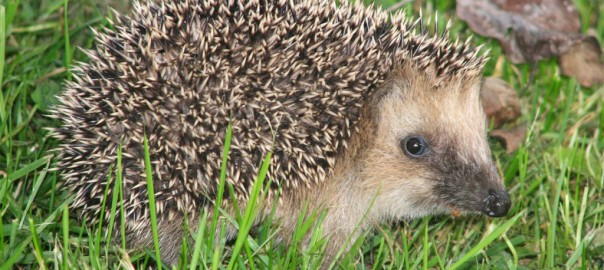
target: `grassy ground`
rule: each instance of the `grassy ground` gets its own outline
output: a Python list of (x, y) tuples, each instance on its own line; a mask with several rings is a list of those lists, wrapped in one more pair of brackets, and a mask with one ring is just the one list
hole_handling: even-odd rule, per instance
[[(561, 76), (555, 60), (544, 61), (536, 65), (513, 65), (507, 61), (497, 42), (477, 37), (474, 42), (491, 48), (491, 60), (485, 73), (503, 78), (517, 88), (522, 100), (522, 122), (529, 123), (529, 133), (525, 145), (509, 156), (498, 144), (493, 143), (494, 153), (514, 203), (509, 217), (504, 219), (435, 217), (385, 226), (359, 246), (349, 258), (342, 261), (342, 268), (370, 269), (463, 268), (494, 269), (544, 269), (571, 268), (600, 269), (604, 267), (604, 175), (602, 170), (604, 150), (604, 87), (583, 88), (572, 79)], [(44, 116), (62, 88), (62, 82), (71, 77), (67, 71), (74, 61), (87, 61), (77, 47), (89, 48), (94, 44), (90, 27), (99, 28), (107, 25), (108, 5), (105, 1), (29, 0), (0, 0), (0, 211), (2, 218), (0, 225), (0, 269), (47, 268), (139, 268), (154, 263), (155, 251), (126, 254), (122, 249), (106, 244), (98, 230), (84, 227), (66, 212), (68, 197), (56, 188), (59, 177), (52, 171), (51, 150), (57, 142), (47, 137), (46, 127), (56, 127), (59, 123)], [(253, 269), (260, 268), (316, 268), (321, 261), (310, 254), (321, 248), (321, 240), (306, 250), (271, 245), (273, 227), (263, 226), (250, 237), (244, 235), (232, 245), (215, 245), (210, 241), (200, 241), (193, 251), (193, 261), (184, 262), (188, 266), (196, 265), (214, 269), (221, 268)], [(597, 0), (577, 0), (584, 32), (593, 29), (601, 43), (604, 39), (604, 4)], [(439, 11), (439, 21), (454, 17), (454, 1), (417, 1), (403, 6), (414, 16), (421, 5), (424, 15)], [(462, 21), (454, 20), (454, 35), (465, 37), (472, 33)], [(203, 232), (194, 236), (209, 240)]]

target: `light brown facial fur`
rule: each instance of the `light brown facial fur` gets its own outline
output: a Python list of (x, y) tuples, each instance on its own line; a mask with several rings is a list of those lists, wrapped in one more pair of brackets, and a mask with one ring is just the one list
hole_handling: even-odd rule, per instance
[[(389, 89), (378, 105), (380, 109), (373, 147), (366, 152), (366, 166), (361, 175), (364, 187), (368, 193), (376, 194), (376, 210), (379, 217), (409, 218), (438, 213), (447, 213), (454, 209), (473, 212), (482, 211), (482, 202), (488, 195), (488, 190), (503, 190), (502, 182), (494, 169), (486, 134), (486, 122), (479, 100), (479, 79), (465, 80), (455, 79), (441, 87), (434, 87), (429, 74), (415, 72), (412, 65), (395, 72), (392, 79), (387, 85)], [(428, 152), (425, 156), (416, 158), (410, 157), (401, 148), (400, 142), (410, 136), (423, 137), (428, 145)], [(448, 191), (438, 187), (450, 184), (461, 186), (471, 186), (476, 188), (465, 193), (473, 194), (465, 198), (447, 199), (442, 193)], [(461, 179), (451, 179), (451, 175), (463, 167), (470, 167), (476, 171), (486, 171), (486, 177), (476, 178), (477, 172), (471, 175), (459, 174)], [(454, 162), (458, 164), (442, 164), (448, 161)], [(451, 165), (458, 166), (454, 168), (446, 168)], [(442, 183), (448, 180), (455, 183)], [(467, 182), (477, 182), (472, 185)], [(450, 193), (458, 192), (452, 189)]]
[[(322, 225), (331, 238), (328, 250), (334, 252), (352, 235), (358, 235), (369, 226), (387, 221), (421, 217), (427, 215), (460, 212), (482, 212), (491, 216), (502, 216), (509, 210), (509, 199), (493, 163), (486, 135), (486, 120), (479, 100), (480, 78), (455, 79), (438, 87), (434, 86), (432, 75), (415, 71), (413, 64), (394, 71), (390, 79), (380, 88), (359, 134), (353, 138), (349, 155), (336, 161), (335, 173), (317, 193), (305, 196), (318, 209), (328, 209), (329, 213)], [(401, 141), (411, 136), (425, 138), (429, 149), (423, 157), (409, 157), (401, 147)], [(498, 209), (493, 210), (493, 203), (500, 205)]]

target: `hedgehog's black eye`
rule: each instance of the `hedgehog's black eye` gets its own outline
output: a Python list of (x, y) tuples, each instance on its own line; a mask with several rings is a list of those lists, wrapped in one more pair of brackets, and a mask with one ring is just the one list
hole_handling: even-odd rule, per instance
[(401, 140), (401, 147), (404, 153), (409, 156), (414, 158), (423, 156), (429, 152), (428, 145), (428, 144), (424, 138), (419, 136), (411, 136)]

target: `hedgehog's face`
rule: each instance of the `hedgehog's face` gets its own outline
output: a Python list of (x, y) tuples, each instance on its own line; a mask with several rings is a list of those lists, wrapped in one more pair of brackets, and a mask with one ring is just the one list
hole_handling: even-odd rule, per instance
[(510, 200), (492, 160), (486, 134), (486, 121), (479, 99), (479, 83), (459, 81), (438, 89), (426, 86), (431, 85), (425, 75), (418, 74), (411, 79), (394, 81), (380, 101), (376, 136), (373, 146), (369, 150), (364, 178), (371, 180), (364, 182), (369, 193), (377, 194), (375, 205), (382, 215), (399, 218), (406, 217), (414, 217), (437, 213), (480, 212), (493, 217), (506, 216), (510, 206)]

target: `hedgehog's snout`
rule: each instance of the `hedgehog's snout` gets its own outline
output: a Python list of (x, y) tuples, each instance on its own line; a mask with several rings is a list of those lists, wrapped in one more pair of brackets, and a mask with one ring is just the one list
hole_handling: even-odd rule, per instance
[(492, 217), (501, 217), (506, 216), (510, 208), (511, 203), (508, 192), (504, 190), (498, 191), (493, 190), (489, 190), (487, 198), (484, 201), (484, 205), (481, 211), (486, 215)]

